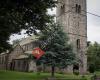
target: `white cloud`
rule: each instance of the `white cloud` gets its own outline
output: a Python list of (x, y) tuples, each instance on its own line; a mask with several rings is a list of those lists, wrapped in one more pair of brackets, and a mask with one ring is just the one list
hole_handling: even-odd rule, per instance
[(21, 35), (15, 34), (10, 36), (10, 41), (9, 41), (11, 44), (13, 40), (19, 39), (27, 37), (27, 35), (23, 33), (25, 33), (25, 30), (22, 30)]
[(88, 29), (87, 34), (88, 32), (88, 41), (95, 42), (95, 41), (100, 42), (100, 27), (98, 26), (89, 25), (87, 28)]
[[(96, 41), (100, 43), (100, 17), (98, 17), (88, 14), (87, 19), (87, 28), (88, 40), (93, 42)], [(100, 13), (100, 9), (99, 4), (100, 6), (99, 2), (100, 4), (100, 0), (87, 0), (87, 8), (88, 12), (89, 12), (99, 15)]]

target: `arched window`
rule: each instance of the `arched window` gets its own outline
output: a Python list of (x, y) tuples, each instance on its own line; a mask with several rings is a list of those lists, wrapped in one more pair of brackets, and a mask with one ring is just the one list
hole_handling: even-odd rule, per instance
[(77, 47), (77, 49), (80, 49), (80, 39), (77, 39), (76, 43)]
[(75, 9), (77, 14), (78, 11), (78, 4), (76, 4), (76, 5)]
[(78, 13), (81, 13), (81, 7), (82, 6), (78, 5)]
[(81, 13), (81, 5), (76, 4), (76, 9), (75, 7), (76, 13)]
[(65, 11), (65, 5), (64, 3), (61, 7), (61, 11), (60, 9), (62, 15)]

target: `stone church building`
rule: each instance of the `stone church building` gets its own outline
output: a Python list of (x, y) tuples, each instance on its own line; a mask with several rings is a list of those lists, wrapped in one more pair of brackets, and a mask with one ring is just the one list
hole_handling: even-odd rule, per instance
[(38, 47), (38, 42), (35, 36), (30, 36), (32, 37), (28, 37), (22, 40), (17, 44), (14, 46), (12, 50), (8, 53), (1, 53), (0, 56), (0, 69), (14, 70), (17, 71), (26, 71), (27, 72), (34, 71), (38, 70), (36, 68), (36, 64), (35, 63), (30, 57), (32, 54), (32, 50), (36, 47)]
[[(87, 58), (86, 54), (87, 48), (87, 17), (86, 10), (87, 12), (86, 5), (86, 0), (58, 0), (57, 11), (56, 19), (58, 23), (60, 23), (63, 27), (64, 32), (67, 33), (70, 39), (70, 42), (73, 46), (74, 50), (73, 50), (76, 55), (76, 58), (78, 62), (77, 64), (70, 66), (69, 66), (65, 69), (65, 73), (66, 72), (72, 73), (74, 69), (80, 70), (78, 71), (81, 73), (86, 73), (87, 69)], [(30, 55), (32, 54), (32, 51), (34, 48), (39, 46), (38, 41), (33, 35), (32, 37), (30, 37), (23, 39), (20, 43), (13, 47), (13, 51), (12, 49), (9, 53), (4, 53), (0, 54), (0, 69), (6, 69), (20, 71), (36, 71), (37, 69), (36, 70), (36, 65), (34, 61), (30, 59)]]
[(64, 32), (67, 33), (70, 39), (70, 43), (73, 45), (74, 49), (75, 50), (73, 50), (76, 55), (78, 62), (76, 65), (69, 66), (67, 69), (68, 72), (72, 72), (74, 68), (77, 68), (78, 69), (80, 73), (85, 73), (87, 70), (87, 58), (86, 54), (87, 50), (87, 12), (86, 14), (87, 9), (86, 4), (86, 0), (58, 0), (57, 11), (57, 22), (61, 24), (63, 27)]

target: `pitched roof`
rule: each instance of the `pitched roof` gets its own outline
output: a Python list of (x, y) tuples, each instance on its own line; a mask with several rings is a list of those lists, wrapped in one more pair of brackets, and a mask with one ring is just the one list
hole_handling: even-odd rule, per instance
[(19, 43), (21, 46), (32, 42), (38, 40), (38, 37), (34, 35), (31, 36), (21, 40)]
[(19, 59), (28, 58), (30, 56), (26, 55), (21, 55), (16, 58), (14, 59)]

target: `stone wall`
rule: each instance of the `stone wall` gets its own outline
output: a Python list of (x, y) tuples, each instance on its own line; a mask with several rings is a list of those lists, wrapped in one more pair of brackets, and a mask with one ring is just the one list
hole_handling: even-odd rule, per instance
[(8, 61), (8, 69), (10, 69), (12, 62), (13, 59), (15, 59), (22, 54), (24, 54), (23, 51), (23, 50), (20, 45), (15, 46), (14, 48), (11, 52), (10, 54), (9, 52)]
[(8, 58), (8, 54), (4, 53), (2, 54), (1, 52), (0, 57), (0, 69), (2, 70), (7, 69), (7, 64)]
[[(59, 4), (58, 2), (57, 9), (57, 22), (59, 22), (63, 27), (64, 32), (67, 33), (70, 39), (70, 43), (72, 44), (74, 48), (73, 47), (73, 51), (76, 55), (76, 59), (77, 58), (79, 62), (78, 66), (79, 64), (79, 69), (80, 73), (85, 73), (87, 69), (87, 58), (86, 54), (87, 46), (87, 17), (86, 10), (87, 12), (86, 7), (86, 0), (58, 0)], [(69, 72), (73, 72), (73, 68), (68, 68), (67, 71)], [(79, 46), (79, 48), (76, 47)], [(77, 42), (78, 39), (78, 44)]]

